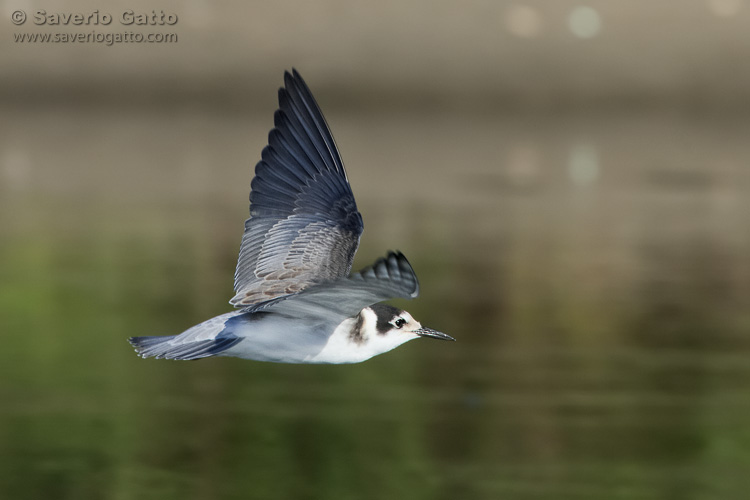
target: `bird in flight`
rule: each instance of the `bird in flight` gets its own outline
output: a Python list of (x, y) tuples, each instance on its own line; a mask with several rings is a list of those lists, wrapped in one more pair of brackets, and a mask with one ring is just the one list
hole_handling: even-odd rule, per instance
[(235, 296), (229, 301), (237, 310), (217, 316), (192, 327), (179, 335), (133, 337), (128, 340), (140, 356), (164, 359), (191, 360), (215, 356), (230, 356), (261, 361), (285, 363), (357, 363), (386, 352), (419, 337), (456, 340), (446, 334), (424, 327), (407, 312), (381, 302), (395, 298), (416, 298), (419, 292), (418, 279), (403, 253), (392, 252), (358, 272), (349, 275), (364, 227), (339, 153), (326, 121), (307, 85), (296, 70), (284, 74), (284, 87), (278, 90), (279, 107), (274, 116), (274, 125), (251, 184), (250, 215), (245, 224), (234, 281)]

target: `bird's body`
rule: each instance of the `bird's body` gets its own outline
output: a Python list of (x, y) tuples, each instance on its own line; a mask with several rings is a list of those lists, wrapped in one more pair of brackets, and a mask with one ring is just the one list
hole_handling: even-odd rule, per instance
[(325, 120), (309, 90), (297, 72), (285, 73), (285, 87), (279, 90), (280, 109), (275, 114), (275, 128), (269, 133), (269, 143), (256, 167), (250, 195), (250, 218), (246, 221), (235, 278), (235, 295), (230, 301), (238, 310), (214, 317), (175, 336), (130, 338), (130, 342), (141, 356), (172, 359), (197, 359), (213, 356), (231, 356), (254, 360), (287, 363), (357, 363), (421, 336), (452, 340), (449, 336), (423, 327), (406, 312), (380, 303), (391, 298), (414, 298), (420, 292), (416, 276), (403, 254), (394, 251), (362, 271), (349, 275), (363, 226), (341, 159)]

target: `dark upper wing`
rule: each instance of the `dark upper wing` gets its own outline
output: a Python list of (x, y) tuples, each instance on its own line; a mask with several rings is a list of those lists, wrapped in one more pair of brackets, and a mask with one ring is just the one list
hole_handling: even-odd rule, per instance
[(285, 73), (285, 87), (279, 90), (279, 107), (274, 116), (275, 127), (269, 134), (269, 143), (262, 152), (262, 159), (256, 166), (250, 194), (250, 217), (246, 222), (235, 277), (235, 295), (230, 302), (236, 307), (247, 307), (305, 289), (312, 285), (345, 277), (350, 271), (363, 226), (341, 159), (330, 131), (320, 110), (309, 89), (295, 69)]
[(304, 292), (285, 296), (248, 309), (248, 313), (266, 309), (275, 313), (306, 317), (312, 320), (318, 317), (323, 318), (327, 321), (339, 321), (355, 315), (363, 308), (382, 301), (394, 298), (415, 298), (419, 293), (419, 284), (415, 273), (404, 255), (399, 252), (389, 252), (385, 258), (380, 258), (372, 265), (346, 278), (309, 287)]

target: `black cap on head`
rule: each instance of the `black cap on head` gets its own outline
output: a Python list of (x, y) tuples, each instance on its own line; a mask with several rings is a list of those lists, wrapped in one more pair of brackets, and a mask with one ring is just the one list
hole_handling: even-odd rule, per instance
[(399, 316), (402, 312), (402, 310), (390, 305), (384, 304), (376, 304), (370, 307), (375, 312), (377, 319), (376, 328), (379, 334), (383, 334), (392, 329), (393, 325), (389, 323), (393, 318)]

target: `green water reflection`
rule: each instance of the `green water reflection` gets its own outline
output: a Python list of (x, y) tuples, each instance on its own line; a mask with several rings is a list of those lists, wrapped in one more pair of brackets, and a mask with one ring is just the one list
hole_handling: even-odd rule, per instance
[[(138, 359), (124, 340), (130, 335), (171, 334), (227, 310), (253, 155), (260, 151), (267, 122), (217, 116), (76, 116), (77, 130), (59, 129), (60, 116), (43, 114), (17, 117), (3, 135), (4, 167), (0, 221), (0, 320), (4, 344), (0, 352), (0, 499), (326, 498), (584, 498), (693, 499), (744, 498), (750, 488), (750, 261), (748, 148), (743, 134), (725, 135), (721, 126), (648, 117), (601, 121), (591, 118), (548, 124), (484, 117), (473, 131), (450, 117), (393, 123), (392, 117), (372, 117), (362, 131), (354, 116), (329, 117), (344, 152), (366, 228), (357, 264), (363, 265), (393, 246), (406, 252), (422, 280), (423, 296), (408, 307), (419, 319), (458, 338), (456, 343), (417, 341), (358, 366), (286, 366), (227, 359), (171, 362)], [(579, 153), (581, 137), (597, 158), (586, 152), (583, 171), (567, 163)], [(696, 145), (687, 164), (681, 149), (687, 143)], [(32, 136), (47, 147), (38, 149), (22, 138)]]

